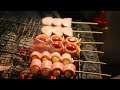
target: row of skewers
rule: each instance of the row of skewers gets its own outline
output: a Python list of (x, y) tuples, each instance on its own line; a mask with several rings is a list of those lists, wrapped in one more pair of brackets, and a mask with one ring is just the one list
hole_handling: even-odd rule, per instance
[[(40, 28), (38, 31), (38, 27), (39, 29), (41, 24), (40, 23), (41, 23), (40, 20), (38, 25), (38, 21), (37, 23), (32, 21), (35, 21), (31, 19), (29, 23), (25, 24), (24, 22), (23, 24), (23, 20), (21, 25), (21, 21), (19, 24), (18, 22), (19, 26), (18, 32), (20, 33), (18, 33), (20, 37), (18, 41), (19, 42), (19, 46), (23, 47), (28, 46), (30, 45), (24, 45), (22, 41), (24, 37), (25, 38), (28, 37), (32, 38), (33, 41), (35, 39), (33, 38), (41, 33), (41, 32)], [(73, 29), (73, 32), (87, 33), (95, 33), (102, 34), (102, 32), (88, 31), (74, 31)], [(89, 43), (91, 42), (81, 42), (81, 44), (97, 44), (97, 43), (98, 42)], [(31, 30), (35, 29), (32, 27), (35, 27), (36, 25), (36, 32)], [(24, 18), (23, 19), (26, 23), (27, 20)], [(103, 44), (105, 43), (101, 42), (99, 43), (98, 44)], [(98, 63), (96, 62), (90, 61), (92, 63)], [(84, 61), (82, 60), (84, 62), (88, 62), (89, 64), (89, 61)], [(4, 19), (3, 21), (5, 21)], [(39, 25), (39, 27), (37, 26)], [(104, 53), (103, 51), (102, 53)], [(104, 64), (106, 64), (105, 62)], [(32, 28), (34, 29), (31, 29)], [(22, 29), (24, 30), (21, 30)], [(29, 43), (29, 40), (28, 41)]]
[[(62, 56), (57, 52), (52, 53), (52, 54), (47, 51), (42, 52), (44, 53), (40, 53), (37, 51), (33, 51), (30, 57), (31, 63), (30, 68), (30, 72), (33, 74), (42, 74), (42, 76), (48, 77), (52, 75), (58, 77), (63, 76), (67, 78), (71, 78), (77, 74), (74, 73), (85, 73), (97, 75), (110, 76), (106, 74), (93, 73), (89, 72), (77, 71), (76, 69), (76, 65), (75, 67), (74, 62), (85, 62), (81, 60), (73, 60), (73, 59), (70, 54), (66, 53), (62, 54)], [(96, 62), (88, 61), (88, 63), (103, 64), (105, 63), (100, 62)]]
[[(59, 22), (62, 22), (60, 18), (56, 18), (54, 19), (50, 17), (46, 17), (48, 18), (43, 18), (42, 20), (42, 24), (45, 25), (49, 25), (47, 26), (43, 26), (42, 30), (41, 28), (43, 34), (38, 35), (35, 39), (34, 43), (33, 44), (33, 51), (37, 51), (40, 52), (47, 51), (51, 52), (53, 50), (52, 54), (54, 51), (55, 53), (59, 52), (60, 54), (63, 54), (63, 52), (61, 53), (61, 49), (62, 50), (61, 47), (62, 47), (61, 43), (63, 43), (63, 45), (67, 45), (68, 43), (68, 47), (71, 49), (66, 48), (66, 46), (64, 46), (64, 49), (67, 49), (62, 51), (65, 51), (67, 52), (64, 52), (64, 54), (66, 53), (72, 55), (70, 56), (75, 56), (76, 52), (78, 56), (80, 55), (80, 51), (87, 52), (91, 51), (90, 52), (100, 53), (104, 53), (105, 52), (96, 51), (84, 50), (80, 50), (80, 44), (105, 44), (102, 42), (97, 43), (95, 42), (81, 42), (81, 40), (76, 39), (78, 38), (73, 37), (73, 30), (71, 28), (71, 20), (70, 18), (65, 18), (64, 21), (65, 23), (60, 24), (62, 23)], [(75, 71), (80, 73), (93, 74), (90, 72), (78, 71), (74, 70)], [(111, 75), (104, 74), (94, 73), (92, 73), (96, 75), (111, 76)], [(69, 34), (70, 33), (65, 33), (67, 34), (66, 36), (64, 32), (63, 34), (61, 34), (61, 30), (62, 32), (66, 31), (71, 33)], [(49, 47), (51, 44), (51, 43), (55, 43), (53, 44), (54, 46), (54, 48)], [(67, 29), (65, 29), (62, 31), (61, 27), (67, 27)], [(67, 24), (69, 25), (66, 25), (66, 24), (65, 20), (67, 19), (68, 20)], [(55, 61), (57, 62), (59, 61), (57, 57)], [(46, 48), (47, 48), (48, 47), (50, 48), (45, 50), (43, 49)], [(69, 63), (69, 61), (62, 60), (65, 61), (67, 63)], [(87, 32), (89, 33), (93, 33), (92, 32), (92, 31)], [(79, 62), (81, 61), (79, 60), (74, 60)], [(92, 61), (85, 61), (89, 63)], [(52, 31), (54, 35), (51, 35)], [(77, 47), (77, 49), (74, 53), (74, 51)], [(34, 56), (35, 54), (35, 58), (36, 56), (38, 57), (35, 53)], [(70, 72), (72, 72), (72, 68), (73, 69), (72, 67)], [(102, 34), (103, 33), (99, 33), (99, 31), (98, 34)], [(97, 32), (93, 32), (94, 33), (98, 33)], [(100, 64), (104, 64), (106, 63), (102, 63)], [(83, 32), (85, 33), (88, 31)], [(49, 37), (50, 35), (51, 37), (51, 38)], [(57, 44), (55, 44), (56, 41)], [(47, 54), (48, 56), (50, 55), (48, 54)], [(55, 29), (58, 28), (60, 29)], [(45, 59), (48, 60), (50, 59)], [(34, 66), (32, 63), (31, 64)], [(70, 76), (72, 75), (67, 75)], [(50, 31), (51, 29), (51, 33)], [(74, 50), (73, 48), (74, 46)], [(42, 51), (40, 50), (44, 50)], [(55, 63), (54, 61), (53, 63)], [(55, 48), (57, 49), (54, 49)]]
[[(25, 26), (23, 25), (23, 27), (22, 26), (19, 26), (18, 31), (19, 33), (18, 34), (20, 34), (20, 36), (18, 40), (19, 43), (19, 46), (23, 45), (23, 47), (28, 46), (28, 45), (24, 45), (23, 42), (25, 42), (26, 41), (27, 42), (27, 38), (26, 37), (29, 37), (32, 38), (31, 42), (35, 36), (35, 33), (38, 33), (39, 34), (40, 33), (40, 30), (38, 32), (36, 31), (36, 32), (32, 32), (32, 30), (26, 28), (30, 28), (30, 26), (32, 22), (32, 20), (30, 20), (29, 24)], [(83, 44), (105, 44), (103, 42), (81, 42), (81, 44), (83, 43)], [(22, 28), (23, 30), (21, 33), (20, 30)], [(29, 36), (30, 34), (34, 34), (32, 36)], [(29, 32), (30, 32), (25, 34), (26, 31)], [(22, 38), (26, 38), (26, 40)], [(4, 40), (1, 38), (1, 40)], [(92, 31), (90, 33), (92, 33)], [(26, 21), (26, 18), (25, 21)], [(84, 31), (87, 32), (87, 31)], [(28, 41), (29, 42), (30, 40)], [(24, 18), (23, 18), (24, 19)], [(40, 22), (39, 22), (40, 23)], [(40, 25), (40, 24), (39, 24)], [(28, 30), (28, 31), (27, 30)], [(74, 30), (73, 31), (74, 31)], [(89, 32), (89, 31), (88, 31)], [(93, 32), (94, 33), (94, 32)], [(24, 35), (25, 34), (25, 35)]]

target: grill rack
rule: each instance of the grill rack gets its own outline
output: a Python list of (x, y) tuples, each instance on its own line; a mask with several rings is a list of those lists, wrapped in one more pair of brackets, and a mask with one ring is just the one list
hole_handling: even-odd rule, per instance
[[(36, 20), (31, 18), (21, 17), (23, 18), (18, 17), (14, 17), (8, 18), (10, 17), (4, 17), (4, 16), (0, 18), (0, 32), (2, 32), (2, 34), (0, 36), (0, 65), (4, 65), (3, 66), (7, 65), (11, 65), (11, 66), (10, 70), (2, 72), (1, 78), (5, 78), (9, 79), (11, 78), (16, 79), (21, 78), (18, 76), (22, 73), (24, 73), (27, 79), (27, 75), (31, 72), (29, 72), (29, 66), (30, 64), (29, 59), (29, 55), (31, 52), (30, 48), (30, 43), (32, 43), (35, 37), (41, 33), (41, 32), (40, 28), (42, 27), (41, 20)], [(83, 65), (83, 63), (77, 62), (74, 63), (78, 64), (77, 70), (80, 71)], [(78, 38), (81, 38), (81, 33), (75, 32), (74, 31), (74, 36)], [(30, 49), (25, 53), (20, 54), (20, 49), (24, 49), (26, 48)], [(83, 78), (81, 73), (77, 73), (76, 75), (76, 79), (81, 79)], [(18, 58), (22, 58), (24, 62), (24, 63), (21, 64), (18, 60)], [(82, 25), (76, 25), (72, 28), (77, 28), (79, 31), (80, 29), (79, 27)], [(37, 76), (32, 77), (34, 78), (39, 78), (41, 79), (45, 77)], [(78, 59), (77, 60), (81, 59), (81, 57), (74, 57), (74, 59)], [(99, 68), (98, 73), (101, 73), (101, 69), (99, 64)], [(102, 76), (100, 76), (96, 78), (102, 79)], [(15, 74), (16, 71), (17, 73), (17, 75), (13, 75)], [(29, 44), (25, 44), (27, 41)], [(93, 74), (93, 78), (94, 80), (94, 76)], [(29, 40), (28, 40), (28, 36), (29, 38)], [(30, 41), (31, 39), (31, 42), (29, 42)], [(100, 60), (95, 60), (98, 61)], [(26, 37), (27, 39), (25, 39)], [(83, 58), (82, 60), (84, 60)], [(12, 46), (9, 46), (10, 45)], [(11, 48), (12, 47), (14, 48)], [(9, 60), (6, 60), (7, 59)], [(87, 77), (86, 78), (87, 80)]]

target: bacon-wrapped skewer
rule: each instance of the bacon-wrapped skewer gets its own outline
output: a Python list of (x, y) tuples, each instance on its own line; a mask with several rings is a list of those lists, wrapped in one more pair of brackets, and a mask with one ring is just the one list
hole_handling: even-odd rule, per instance
[(64, 65), (60, 62), (57, 62), (53, 63), (52, 69), (53, 75), (57, 77), (61, 75), (62, 74), (63, 74)]
[(63, 55), (62, 53), (61, 61), (64, 65), (68, 64), (73, 63), (73, 60), (70, 54), (66, 53), (64, 53)]
[(57, 52), (55, 52), (51, 54), (51, 60), (54, 64), (54, 62), (58, 62), (61, 61), (61, 55)]
[(61, 55), (63, 53), (63, 49), (64, 49), (63, 43), (62, 43), (58, 41), (54, 41), (56, 42), (52, 42), (52, 44), (50, 46), (52, 51), (55, 52), (59, 52)]
[(81, 39), (79, 39), (75, 37), (67, 37), (66, 39), (66, 43), (69, 42), (71, 42), (77, 44), (79, 47), (81, 43)]
[(73, 64), (68, 64), (64, 66), (64, 75), (66, 78), (70, 78), (74, 76), (76, 71), (76, 66)]
[(80, 47), (77, 45), (73, 43), (69, 42), (65, 45), (64, 49), (64, 53), (68, 53), (72, 56), (74, 56), (78, 55), (79, 57), (80, 53)]
[(53, 42), (57, 41), (62, 42), (64, 41), (64, 38), (58, 35), (52, 35), (51, 38), (52, 43)]
[(51, 60), (51, 54), (47, 51), (43, 51), (45, 52), (41, 53), (41, 61), (50, 60)]
[(40, 53), (37, 51), (33, 51), (30, 56), (30, 61), (32, 61), (34, 59), (40, 59), (41, 61), (41, 53)]
[(32, 47), (32, 51), (37, 51), (41, 53), (44, 51), (48, 51), (50, 49), (50, 45), (51, 41), (50, 43), (50, 37), (48, 35), (44, 34), (42, 34), (38, 35), (35, 39)]
[(31, 73), (34, 74), (39, 74), (41, 70), (41, 61), (39, 59), (35, 59), (31, 61), (30, 70)]
[(41, 74), (46, 77), (51, 75), (52, 63), (51, 61), (47, 60), (45, 61), (43, 61), (41, 67)]

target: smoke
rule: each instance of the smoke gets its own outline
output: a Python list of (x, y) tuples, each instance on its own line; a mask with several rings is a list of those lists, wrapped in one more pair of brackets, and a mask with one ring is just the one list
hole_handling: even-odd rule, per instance
[(39, 11), (39, 13), (43, 19), (43, 17), (48, 17), (49, 16), (55, 18), (55, 17), (60, 18), (60, 15), (58, 11)]
[(9, 16), (11, 17), (12, 16), (29, 17), (33, 17), (31, 18), (39, 19), (49, 16), (55, 18), (55, 17), (60, 18), (61, 17), (62, 18), (69, 17), (76, 21), (76, 20), (89, 21), (93, 21), (94, 18), (98, 16), (100, 12), (98, 11), (0, 11), (0, 15)]
[(60, 17), (60, 14), (56, 11), (0, 11), (0, 15), (4, 16), (2, 15), (10, 17), (14, 16), (17, 17), (15, 16), (22, 17), (30, 17), (35, 19), (39, 19), (47, 16), (54, 17)]

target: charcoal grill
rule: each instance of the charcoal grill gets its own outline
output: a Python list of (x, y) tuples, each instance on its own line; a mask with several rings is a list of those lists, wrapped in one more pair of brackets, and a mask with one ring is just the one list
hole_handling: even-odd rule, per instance
[[(29, 56), (31, 53), (31, 45), (34, 40), (35, 37), (41, 33), (41, 30), (40, 30), (42, 26), (41, 21), (41, 19), (35, 19), (23, 17), (11, 17), (1, 16), (0, 21), (0, 65), (4, 66), (9, 65), (11, 65), (11, 67), (9, 70), (0, 72), (0, 78), (5, 79), (20, 79), (20, 74), (24, 74), (26, 79), (27, 79), (29, 74), (30, 74), (29, 67), (30, 63)], [(80, 71), (81, 71), (81, 73), (77, 73), (75, 79), (102, 79), (102, 75), (96, 75), (96, 73), (102, 73), (101, 68), (101, 64), (90, 63), (86, 63), (85, 61), (90, 61), (100, 62), (99, 57), (100, 56), (96, 53), (88, 52), (81, 52), (81, 53), (80, 57), (74, 57), (75, 60), (83, 60), (84, 62), (84, 63), (79, 62), (75, 62), (75, 63), (77, 66), (77, 70)], [(95, 42), (95, 40), (92, 33), (86, 33), (78, 32), (74, 32), (74, 36), (78, 38), (82, 38), (82, 41), (93, 42)], [(92, 31), (90, 25), (75, 24), (74, 26), (73, 24), (73, 29), (79, 31)], [(94, 45), (88, 44), (83, 44), (79, 47), (84, 50), (88, 50), (97, 51), (97, 48), (95, 44)], [(33, 75), (32, 79), (43, 79), (45, 78), (40, 76), (42, 75)], [(90, 74), (90, 72), (93, 72), (93, 74)], [(86, 72), (83, 72), (84, 71)]]

